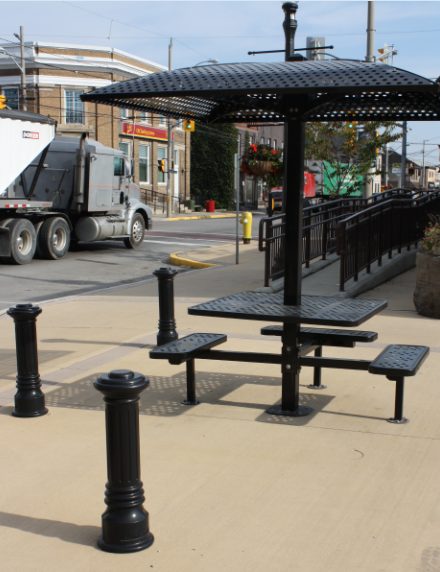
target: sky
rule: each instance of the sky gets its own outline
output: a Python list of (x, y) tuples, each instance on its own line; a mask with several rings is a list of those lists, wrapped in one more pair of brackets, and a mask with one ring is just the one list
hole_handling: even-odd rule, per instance
[[(253, 61), (283, 61), (284, 54), (248, 55), (248, 51), (284, 49), (283, 17), (282, 2), (273, 0), (256, 1), (217, 0), (193, 1), (182, 0), (138, 1), (7, 1), (0, 0), (1, 13), (0, 26), (0, 43), (18, 42), (14, 35), (23, 25), (24, 41), (35, 41), (112, 47), (168, 67), (169, 44), (172, 37), (172, 68), (192, 66), (208, 60), (216, 60), (221, 63)], [(435, 80), (440, 76), (440, 0), (424, 1), (374, 0), (374, 37), (375, 53), (386, 44), (392, 45), (397, 52), (392, 61), (393, 65)], [(331, 0), (323, 1), (299, 0), (297, 15), (298, 25), (294, 47), (306, 47), (306, 36), (324, 37), (327, 45), (334, 45), (329, 53), (337, 57), (364, 60), (366, 56), (368, 1), (364, 0), (347, 1)], [(439, 165), (440, 122), (411, 122), (408, 137), (408, 158), (424, 164)], [(392, 145), (400, 153), (399, 142)]]

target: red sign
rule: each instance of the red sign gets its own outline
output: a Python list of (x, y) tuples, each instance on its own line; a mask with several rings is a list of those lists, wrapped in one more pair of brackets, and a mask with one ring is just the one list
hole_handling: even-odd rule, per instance
[(316, 184), (315, 177), (312, 173), (306, 172), (304, 174), (304, 197), (315, 197), (316, 195)]
[(167, 141), (167, 130), (161, 129), (156, 128), (143, 125), (124, 122), (122, 125), (122, 133), (136, 137), (163, 141)]
[(39, 132), (28, 131), (24, 131), (23, 130), (22, 135), (23, 138), (34, 139), (34, 140), (39, 139)]

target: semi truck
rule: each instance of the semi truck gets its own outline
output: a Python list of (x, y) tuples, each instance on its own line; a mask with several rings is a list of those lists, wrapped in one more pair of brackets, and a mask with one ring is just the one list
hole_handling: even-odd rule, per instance
[(0, 110), (1, 167), (0, 172), (0, 261), (21, 264), (29, 263), (34, 257), (56, 260), (62, 258), (71, 246), (79, 242), (88, 242), (116, 239), (122, 240), (127, 248), (138, 248), (143, 242), (145, 230), (152, 228), (152, 209), (140, 200), (140, 188), (132, 182), (131, 166), (121, 151), (105, 146), (83, 134), (79, 136), (56, 136), (56, 122), (48, 117), (32, 113), (9, 110)]

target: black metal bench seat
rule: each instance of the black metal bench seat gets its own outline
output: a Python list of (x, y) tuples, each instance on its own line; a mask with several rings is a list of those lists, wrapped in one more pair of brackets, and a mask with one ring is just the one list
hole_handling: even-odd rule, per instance
[[(357, 330), (306, 327), (301, 327), (300, 330), (299, 338), (302, 343), (317, 343), (330, 346), (339, 347), (354, 347), (356, 342), (371, 342), (376, 340), (378, 336), (377, 332)], [(271, 325), (261, 328), (261, 335), (268, 335), (281, 336), (283, 331), (283, 325)]]
[[(355, 347), (357, 342), (361, 342), (366, 343), (375, 341), (378, 336), (377, 332), (345, 329), (336, 329), (313, 327), (300, 327), (299, 342), (305, 345), (317, 346), (314, 352), (315, 357), (322, 357), (322, 346), (341, 347)], [(321, 383), (322, 369), (318, 366), (314, 366), (313, 384), (307, 386), (312, 389), (324, 389), (327, 387)], [(261, 335), (266, 335), (281, 336), (283, 332), (283, 325), (269, 325), (260, 329)]]
[(426, 358), (429, 352), (428, 346), (400, 345), (388, 345), (370, 364), (368, 370), (370, 373), (384, 375), (389, 379), (396, 382), (395, 403), (395, 412), (393, 418), (388, 419), (389, 422), (398, 423), (404, 423), (408, 421), (403, 415), (404, 379), (407, 376), (414, 376)]
[(194, 360), (201, 351), (204, 351), (223, 343), (227, 341), (227, 336), (223, 334), (207, 333), (194, 333), (156, 347), (148, 353), (152, 359), (168, 359), (169, 363), (177, 365), (186, 362), (187, 399), (182, 402), (187, 405), (195, 405), (199, 403), (196, 397), (195, 382), (195, 371)]
[[(199, 403), (196, 397), (194, 360), (198, 357), (205, 359), (221, 359), (241, 361), (252, 361), (264, 363), (281, 363), (280, 356), (268, 354), (249, 354), (245, 352), (221, 352), (208, 350), (227, 341), (227, 336), (223, 334), (205, 333), (194, 333), (156, 347), (150, 351), (150, 357), (154, 359), (166, 359), (172, 364), (186, 363), (187, 399), (182, 402), (187, 405), (194, 405)], [(404, 423), (408, 420), (403, 415), (404, 377), (415, 375), (429, 353), (428, 346), (402, 345), (388, 345), (373, 361), (363, 360), (360, 368), (356, 367), (372, 374), (384, 375), (389, 379), (396, 382), (394, 416), (387, 421), (394, 423)], [(377, 333), (368, 331), (327, 329), (327, 328), (308, 328), (301, 328), (300, 339), (301, 343), (312, 347), (319, 345), (315, 352), (315, 356), (322, 357), (321, 350), (323, 345), (346, 347), (354, 347), (356, 342), (370, 342), (377, 339)], [(321, 365), (325, 367), (341, 367), (345, 369), (348, 365), (343, 360), (323, 358), (319, 365), (314, 365), (314, 384), (308, 387), (319, 388), (325, 388), (320, 383)], [(267, 326), (260, 331), (265, 335), (282, 335), (282, 326)]]

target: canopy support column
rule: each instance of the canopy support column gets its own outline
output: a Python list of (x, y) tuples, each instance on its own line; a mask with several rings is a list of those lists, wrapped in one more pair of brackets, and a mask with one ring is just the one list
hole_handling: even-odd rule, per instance
[(302, 255), (302, 221), (304, 174), (304, 161), (305, 127), (303, 122), (296, 119), (286, 120), (284, 132), (284, 152), (285, 226), (285, 248), (284, 305), (297, 305), (301, 303)]

